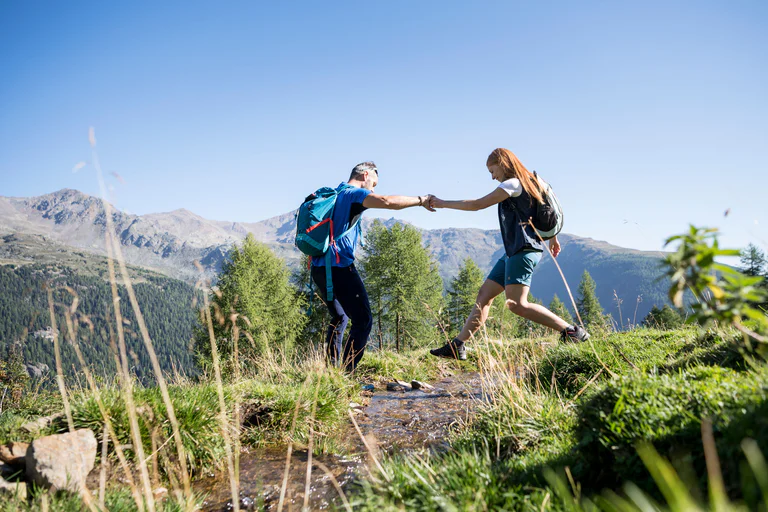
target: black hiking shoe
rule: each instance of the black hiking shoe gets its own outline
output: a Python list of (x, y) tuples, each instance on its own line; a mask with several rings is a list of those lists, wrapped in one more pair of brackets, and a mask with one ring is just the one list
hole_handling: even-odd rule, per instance
[(458, 359), (459, 360), (467, 360), (465, 343), (455, 338), (452, 341), (437, 349), (430, 350), (431, 354), (438, 357)]
[(591, 337), (582, 327), (578, 326), (569, 326), (561, 332), (561, 341), (566, 342), (581, 342), (586, 341)]

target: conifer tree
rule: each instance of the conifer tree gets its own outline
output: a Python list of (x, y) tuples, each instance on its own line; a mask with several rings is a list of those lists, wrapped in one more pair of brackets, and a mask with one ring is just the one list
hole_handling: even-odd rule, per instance
[(607, 327), (607, 323), (603, 311), (596, 294), (596, 283), (585, 268), (578, 290), (577, 306), (581, 319), (588, 330), (591, 328), (595, 329), (599, 329)]
[(741, 272), (749, 276), (766, 276), (766, 258), (764, 252), (754, 244), (750, 243), (747, 248), (741, 251), (740, 264), (741, 262)]
[[(240, 246), (234, 246), (222, 268), (217, 285), (218, 293), (211, 294), (211, 312), (218, 349), (222, 362), (229, 362), (233, 356), (232, 315), (237, 314), (236, 322), (239, 328), (238, 351), (241, 359), (281, 351), (288, 355), (306, 320), (302, 310), (303, 301), (290, 284), (290, 274), (282, 259), (278, 258), (265, 244), (257, 242), (250, 233)], [(207, 327), (202, 321), (195, 335), (195, 348), (202, 357), (202, 364), (211, 360), (211, 350)]]
[(453, 331), (460, 330), (471, 312), (475, 304), (478, 292), (483, 283), (484, 277), (483, 273), (474, 261), (470, 258), (466, 258), (462, 264), (456, 277), (452, 280), (448, 291), (447, 314), (450, 325)]
[(299, 295), (302, 299), (302, 309), (305, 315), (305, 323), (302, 331), (297, 340), (302, 348), (314, 347), (324, 353), (325, 338), (330, 319), (330, 315), (320, 295), (317, 287), (312, 280), (309, 264), (310, 256), (302, 255), (299, 268), (293, 274), (292, 281)]
[(384, 286), (384, 280), (387, 276), (387, 271), (389, 263), (394, 256), (388, 243), (389, 232), (381, 221), (377, 219), (366, 232), (365, 239), (364, 256), (360, 262), (361, 271), (369, 298), (373, 319), (373, 326), (370, 342), (377, 344), (379, 349), (383, 348), (385, 338), (389, 328), (386, 313), (386, 294)]
[(683, 319), (679, 312), (673, 309), (668, 305), (664, 305), (663, 308), (659, 308), (655, 304), (652, 309), (648, 314), (643, 321), (643, 325), (654, 328), (670, 330), (680, 327), (683, 323)]
[(566, 322), (569, 324), (573, 324), (573, 318), (570, 312), (565, 305), (560, 299), (557, 294), (554, 294), (552, 299), (548, 307), (548, 309), (564, 320)]
[(365, 254), (361, 264), (372, 306), (374, 326), (381, 325), (381, 330), (390, 334), (398, 351), (410, 346), (433, 342), (433, 338), (437, 333), (437, 324), (443, 301), (442, 293), (443, 285), (436, 262), (423, 245), (420, 232), (412, 226), (397, 223), (388, 229), (379, 221), (375, 221), (373, 227), (369, 229), (366, 237)]

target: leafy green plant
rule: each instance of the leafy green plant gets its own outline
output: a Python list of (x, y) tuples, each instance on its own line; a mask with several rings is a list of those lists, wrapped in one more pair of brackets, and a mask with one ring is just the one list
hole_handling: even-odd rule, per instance
[[(716, 258), (740, 256), (740, 251), (733, 249), (721, 249), (717, 238), (718, 230), (714, 228), (701, 228), (691, 225), (687, 233), (670, 237), (666, 240), (666, 245), (679, 241), (678, 249), (665, 258), (669, 268), (666, 275), (670, 278), (672, 284), (668, 296), (675, 306), (681, 309), (684, 305), (683, 294), (688, 288), (693, 294), (695, 301), (691, 306), (693, 314), (689, 320), (705, 325), (715, 322), (725, 325), (732, 325), (742, 333), (747, 344), (752, 340), (763, 344), (762, 351), (768, 350), (768, 339), (762, 333), (768, 332), (768, 318), (765, 312), (755, 306), (768, 300), (768, 295), (763, 287), (759, 286), (765, 279), (761, 276), (747, 276), (729, 266), (718, 262)], [(750, 320), (756, 328), (751, 329), (745, 324)]]

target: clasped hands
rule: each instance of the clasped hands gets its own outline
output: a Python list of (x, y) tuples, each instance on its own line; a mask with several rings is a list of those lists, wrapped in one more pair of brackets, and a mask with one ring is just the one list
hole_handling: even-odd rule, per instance
[(435, 212), (437, 208), (442, 208), (444, 201), (431, 194), (426, 195), (428, 196), (424, 196), (423, 204), (420, 205), (431, 212)]

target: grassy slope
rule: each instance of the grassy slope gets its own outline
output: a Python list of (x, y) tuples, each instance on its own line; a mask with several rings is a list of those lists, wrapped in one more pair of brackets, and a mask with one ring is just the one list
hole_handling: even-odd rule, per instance
[[(473, 423), (454, 434), (451, 451), (441, 454), (390, 458), (384, 463), (389, 478), (363, 481), (353, 499), (361, 510), (431, 510), (563, 508), (566, 502), (556, 497), (543, 470), (568, 468), (584, 495), (599, 493), (604, 488), (618, 489), (629, 479), (651, 494), (659, 494), (636, 452), (637, 441), (651, 441), (663, 455), (689, 461), (689, 478), (703, 488), (705, 472), (701, 447), (701, 417), (711, 416), (729, 493), (755, 503), (754, 483), (743, 469), (739, 443), (743, 437), (754, 437), (763, 451), (768, 453), (768, 374), (762, 366), (751, 367), (729, 341), (716, 334), (684, 329), (670, 332), (646, 330), (615, 334), (589, 344), (543, 346), (533, 340), (479, 343), (466, 364), (432, 359), (425, 350), (400, 355), (368, 353), (359, 371), (366, 381), (435, 379), (448, 372), (481, 369), (493, 384), (490, 402), (483, 404)], [(236, 398), (241, 405), (241, 420), (247, 423), (240, 440), (249, 445), (279, 445), (290, 440), (301, 445), (306, 443), (314, 393), (318, 395), (316, 411), (317, 452), (344, 451), (349, 401), (360, 401), (358, 382), (335, 371), (322, 371), (322, 363), (316, 358), (299, 363), (273, 361), (263, 364), (252, 376), (224, 386), (228, 409), (233, 412)], [(224, 449), (217, 417), (218, 403), (214, 385), (206, 383), (180, 382), (170, 388), (192, 469), (197, 470), (222, 466)], [(0, 442), (30, 439), (17, 428), (24, 420), (61, 409), (59, 400), (45, 391), (28, 396), (23, 409), (0, 417)], [(151, 451), (151, 430), (160, 427), (162, 439), (171, 435), (158, 390), (138, 388), (136, 394), (146, 451)], [(102, 419), (92, 393), (81, 391), (71, 394), (75, 425), (101, 431)], [(114, 384), (107, 384), (101, 394), (122, 440), (130, 443), (125, 409)], [(294, 410), (299, 412), (296, 431), (290, 431)], [(522, 369), (524, 379), (510, 376)], [(61, 422), (49, 432), (66, 429)]]
[(539, 355), (523, 342), (509, 349), (513, 354), (529, 353), (527, 379), (502, 378), (490, 403), (484, 406), (474, 422), (455, 436), (452, 451), (444, 454), (390, 459), (385, 466), (391, 480), (381, 479), (365, 483), (357, 501), (362, 510), (460, 510), (471, 509), (520, 510), (550, 507), (580, 510), (582, 505), (556, 498), (545, 468), (567, 469), (578, 493), (591, 496), (607, 488), (619, 491), (627, 480), (657, 498), (662, 497), (637, 453), (636, 446), (643, 441), (652, 443), (662, 455), (676, 460), (681, 473), (696, 496), (706, 495), (706, 471), (702, 447), (701, 418), (711, 418), (728, 494), (755, 507), (759, 498), (752, 473), (744, 468), (740, 442), (745, 436), (755, 439), (763, 452), (768, 452), (768, 371), (761, 365), (751, 368), (722, 336), (685, 329), (671, 332), (645, 330), (616, 334), (590, 344), (557, 346)]

